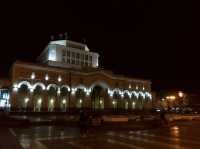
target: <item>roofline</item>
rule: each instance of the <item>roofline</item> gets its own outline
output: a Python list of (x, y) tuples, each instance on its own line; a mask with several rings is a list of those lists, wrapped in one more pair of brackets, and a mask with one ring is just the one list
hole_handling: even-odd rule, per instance
[(79, 72), (73, 69), (63, 68), (65, 69), (58, 67), (54, 67), (46, 65), (42, 65), (40, 64), (38, 65), (33, 63), (27, 62), (17, 61), (15, 62), (14, 62), (13, 66), (16, 65), (22, 65), (26, 67), (32, 66), (32, 68), (39, 69), (47, 70), (47, 71), (51, 70), (58, 71), (62, 72), (64, 70), (68, 70), (70, 71), (78, 74), (89, 75), (97, 73), (101, 73), (112, 79), (117, 80), (117, 79), (120, 80), (125, 80), (131, 82), (150, 83), (150, 84), (152, 83), (151, 80), (141, 79), (134, 78), (130, 78), (122, 76), (118, 76), (111, 71), (112, 73), (112, 75), (108, 73), (101, 69), (95, 69), (98, 71), (90, 72)]

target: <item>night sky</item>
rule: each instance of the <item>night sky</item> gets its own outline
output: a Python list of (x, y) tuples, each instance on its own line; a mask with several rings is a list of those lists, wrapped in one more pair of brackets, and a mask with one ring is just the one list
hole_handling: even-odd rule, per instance
[(116, 73), (123, 74), (129, 77), (135, 77), (148, 79), (152, 80), (154, 90), (172, 89), (192, 91), (200, 91), (200, 59), (199, 55), (200, 41), (199, 3), (191, 0), (169, 0), (165, 1), (159, 0), (111, 0), (101, 1), (91, 0), (92, 1), (84, 0), (79, 1), (75, 0), (71, 2), (67, 0), (45, 1), (21, 1), (5, 2), (1, 4), (0, 15), (1, 22), (0, 29), (1, 56), (0, 61), (0, 76), (4, 77), (8, 76), (9, 67), (15, 60), (34, 61), (39, 54), (44, 48), (50, 39), (51, 35), (57, 35), (68, 31), (69, 39), (82, 42), (84, 38), (90, 49), (100, 54), (100, 66), (106, 69), (111, 69)]

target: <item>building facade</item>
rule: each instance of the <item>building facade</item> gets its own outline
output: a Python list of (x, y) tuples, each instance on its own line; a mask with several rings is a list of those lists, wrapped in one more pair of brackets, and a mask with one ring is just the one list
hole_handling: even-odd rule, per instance
[(32, 111), (37, 112), (46, 111), (51, 112), (55, 111), (64, 112), (73, 109), (75, 110), (85, 108), (93, 111), (106, 110), (113, 110), (117, 111), (150, 109), (152, 105), (151, 85), (151, 81), (141, 79), (127, 78), (123, 76), (116, 75), (109, 71), (98, 68), (98, 53), (92, 52), (88, 49), (87, 45), (67, 40), (60, 40), (58, 41), (51, 41), (38, 58), (39, 63), (36, 64), (32, 63), (20, 62), (18, 61), (13, 64), (11, 74), (11, 83), (12, 85), (10, 98), (11, 110), (18, 111)]

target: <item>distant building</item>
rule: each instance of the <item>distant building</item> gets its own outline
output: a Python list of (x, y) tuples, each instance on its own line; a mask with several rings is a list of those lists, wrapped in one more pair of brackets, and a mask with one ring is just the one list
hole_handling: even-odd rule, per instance
[(109, 71), (99, 68), (99, 61), (98, 63), (99, 54), (94, 52), (90, 52), (89, 48), (84, 44), (66, 40), (59, 40), (55, 41), (51, 41), (38, 58), (39, 63), (31, 63), (16, 61), (11, 68), (11, 82), (12, 86), (11, 91), (11, 100), (10, 98), (11, 109), (17, 111), (21, 110), (26, 111), (33, 111), (37, 112), (42, 111), (66, 111), (70, 108), (75, 110), (83, 108), (95, 111), (96, 110), (122, 110), (149, 109), (152, 105), (151, 81), (147, 80), (131, 78), (127, 78), (123, 76), (116, 75)]

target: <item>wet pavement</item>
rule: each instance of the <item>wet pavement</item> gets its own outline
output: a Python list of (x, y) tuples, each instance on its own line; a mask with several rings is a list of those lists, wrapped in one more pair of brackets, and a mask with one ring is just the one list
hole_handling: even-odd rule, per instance
[(98, 129), (89, 130), (88, 135), (80, 136), (78, 128), (72, 127), (45, 126), (25, 128), (14, 128), (10, 129), (11, 134), (16, 137), (23, 149), (67, 149), (100, 149), (105, 148), (124, 149), (128, 148), (139, 149), (153, 149), (157, 148), (168, 149), (200, 149), (200, 121), (186, 121), (184, 122), (178, 122), (177, 124), (170, 127), (150, 129), (151, 130), (126, 130), (98, 131)]

